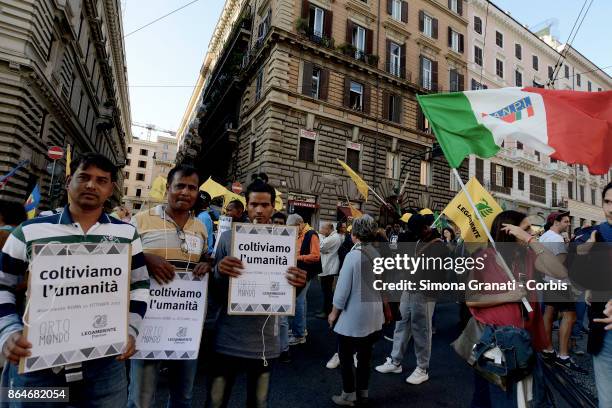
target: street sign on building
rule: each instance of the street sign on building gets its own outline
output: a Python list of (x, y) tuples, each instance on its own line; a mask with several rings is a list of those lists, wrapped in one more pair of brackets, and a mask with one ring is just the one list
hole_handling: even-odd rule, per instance
[(63, 158), (64, 156), (64, 151), (61, 147), (57, 146), (51, 146), (48, 150), (47, 155), (49, 159), (54, 160), (59, 160)]
[(243, 189), (241, 183), (237, 181), (236, 181), (232, 183), (231, 189), (234, 193), (238, 194), (242, 193)]

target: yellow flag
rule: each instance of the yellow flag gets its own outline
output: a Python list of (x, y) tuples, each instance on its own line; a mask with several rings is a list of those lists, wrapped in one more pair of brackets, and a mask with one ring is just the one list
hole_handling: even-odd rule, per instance
[(360, 210), (359, 210), (356, 208), (349, 202), (349, 208), (351, 212), (351, 214), (353, 218), (358, 218), (364, 215), (363, 214)]
[[(461, 229), (461, 235), (465, 242), (487, 242), (487, 237), (477, 217), (473, 212), (472, 208), (464, 192), (460, 191), (457, 195), (447, 206), (442, 212)], [(483, 187), (474, 176), (466, 185), (466, 189), (470, 195), (486, 225), (489, 230), (496, 216), (503, 210), (494, 199)]]
[(358, 190), (364, 198), (367, 203), (368, 197), (368, 186), (362, 178), (344, 162), (338, 159), (337, 160), (340, 164), (345, 170), (356, 185)]
[(224, 196), (232, 192), (220, 184), (216, 182), (209, 176), (209, 179), (200, 186), (200, 190), (205, 191), (213, 198)]
[(283, 202), (282, 197), (282, 193), (276, 189), (275, 188), (276, 194), (275, 205), (275, 209), (276, 211), (280, 211), (282, 210), (284, 205)]
[(223, 200), (224, 198), (223, 205), (223, 209), (225, 209), (229, 203), (230, 202), (234, 200), (238, 200), (242, 202), (245, 207), (245, 211), (246, 209), (246, 201), (245, 197), (235, 193), (228, 190), (226, 194), (223, 195)]
[(149, 195), (151, 199), (159, 202), (163, 201), (166, 192), (166, 188), (167, 182), (166, 178), (160, 175), (154, 181), (151, 189)]
[(66, 166), (65, 171), (66, 177), (70, 176), (71, 174), (70, 166), (71, 162), (71, 145), (69, 144), (67, 145), (66, 154)]

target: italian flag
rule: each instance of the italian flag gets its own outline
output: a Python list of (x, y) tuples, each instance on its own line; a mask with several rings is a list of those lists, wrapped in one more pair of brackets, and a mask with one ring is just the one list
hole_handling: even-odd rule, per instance
[(583, 164), (587, 166), (591, 174), (606, 174), (612, 163), (612, 91), (598, 92), (588, 92), (553, 90), (538, 88), (502, 88), (496, 89), (425, 95), (418, 95), (417, 98), (432, 128), (451, 167), (457, 168), (468, 155), (473, 154), (483, 158), (495, 156), (505, 138), (510, 137), (558, 160), (571, 164)]

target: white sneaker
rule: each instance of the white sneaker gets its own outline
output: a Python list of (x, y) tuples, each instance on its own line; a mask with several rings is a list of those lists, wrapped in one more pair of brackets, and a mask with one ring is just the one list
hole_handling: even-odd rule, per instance
[(330, 369), (334, 369), (338, 367), (340, 364), (339, 356), (338, 353), (335, 353), (332, 357), (326, 364), (326, 368)]
[(375, 370), (381, 373), (400, 373), (402, 372), (402, 368), (401, 364), (398, 365), (394, 364), (391, 358), (387, 357), (385, 363), (376, 367), (375, 366)]
[(354, 366), (356, 369), (358, 365), (358, 362), (357, 353), (356, 352), (353, 356)]
[(422, 383), (428, 380), (429, 378), (427, 371), (424, 370), (418, 367), (413, 371), (413, 372), (406, 380), (406, 382), (410, 384), (417, 385)]

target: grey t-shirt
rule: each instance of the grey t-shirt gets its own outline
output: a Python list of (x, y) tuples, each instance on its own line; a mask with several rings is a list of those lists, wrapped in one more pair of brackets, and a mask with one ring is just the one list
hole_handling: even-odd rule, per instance
[[(567, 254), (568, 252), (563, 236), (549, 229), (539, 238), (539, 242), (543, 244), (548, 250), (552, 252), (555, 256), (561, 254)], [(548, 282), (569, 282), (569, 279), (556, 279), (545, 275), (544, 280)]]
[(220, 309), (216, 327), (216, 334), (214, 350), (219, 353), (237, 357), (253, 359), (261, 359), (264, 354), (266, 359), (277, 358), (280, 354), (279, 320), (277, 316), (244, 316), (227, 314), (227, 307), (229, 278), (225, 275), (221, 275), (218, 270), (218, 263), (225, 257), (231, 254), (231, 245), (232, 231), (226, 231), (221, 234), (215, 255), (214, 278), (214, 297)]

